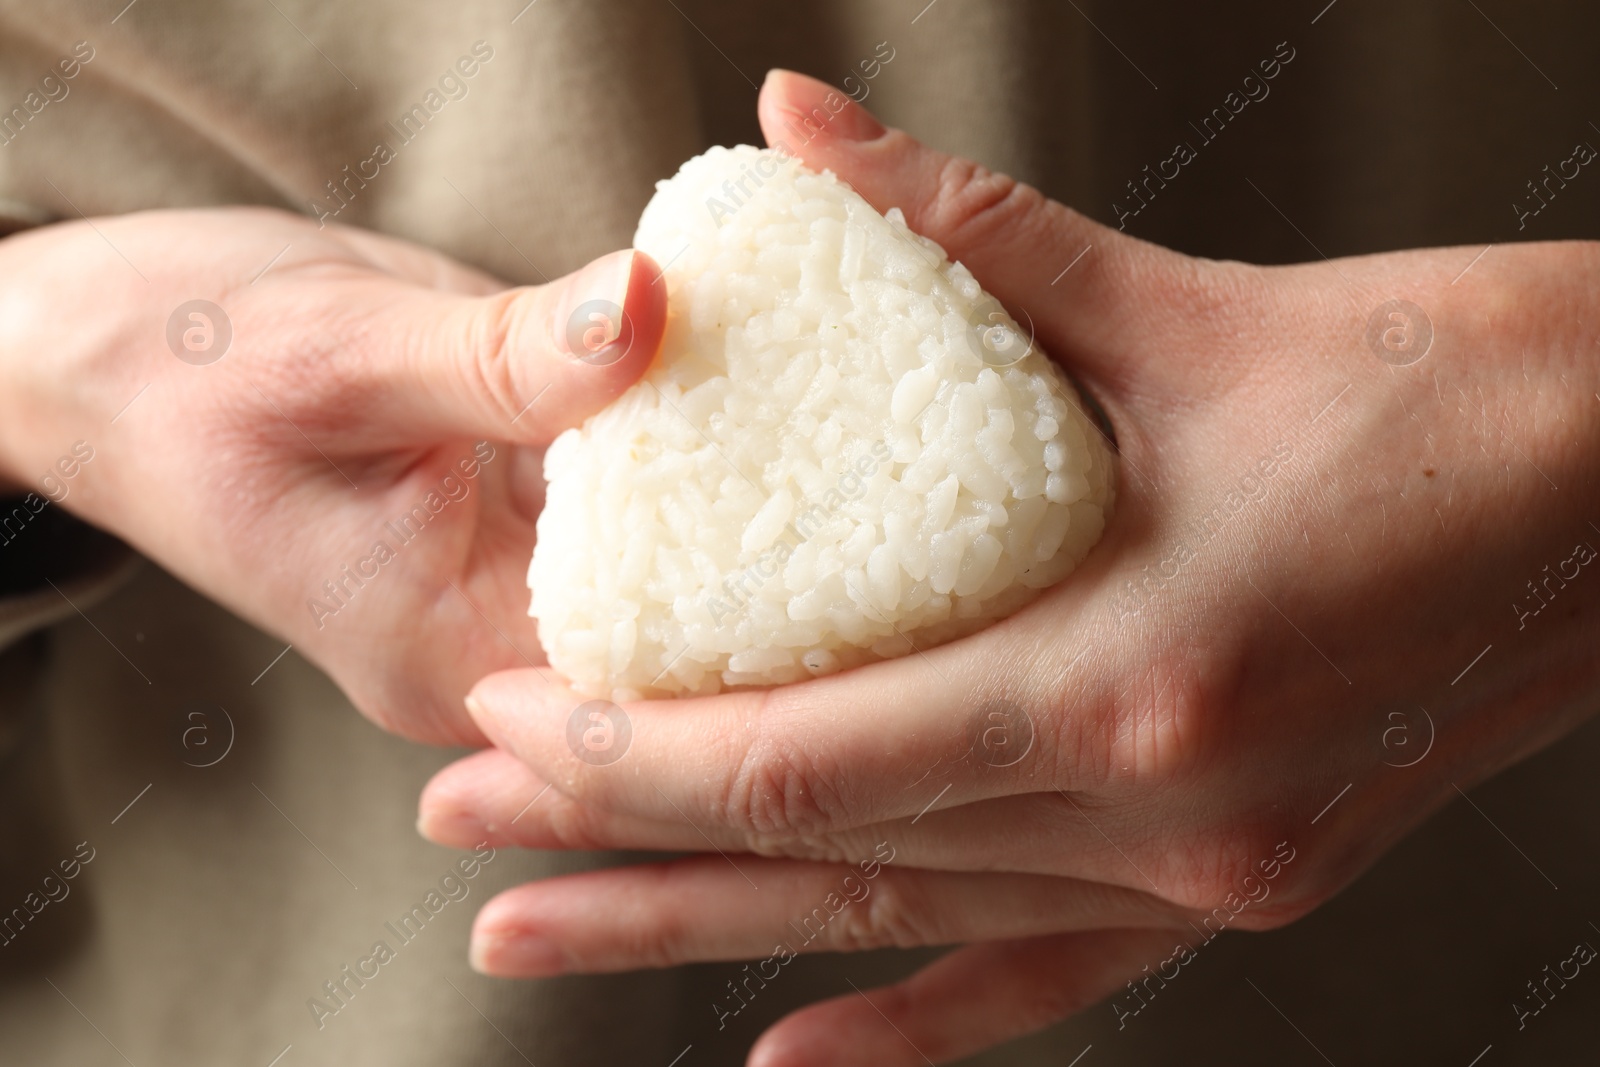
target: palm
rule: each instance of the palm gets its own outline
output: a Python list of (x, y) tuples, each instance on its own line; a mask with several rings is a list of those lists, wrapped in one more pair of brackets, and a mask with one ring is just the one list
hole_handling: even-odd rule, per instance
[[(632, 356), (594, 368), (557, 349), (554, 320), (582, 296), (580, 276), (518, 291), (440, 255), (394, 240), (260, 209), (150, 213), (37, 231), (8, 241), (2, 251), (37, 288), (37, 298), (5, 322), (9, 352), (52, 352), (52, 375), (5, 422), (18, 452), (82, 438), (96, 449), (64, 505), (110, 529), (195, 587), (284, 639), (330, 673), (365, 714), (405, 736), (440, 743), (483, 743), (460, 701), (473, 681), (488, 671), (542, 662), (527, 607), (526, 571), (538, 508), (540, 448), (628, 385), (650, 360), (664, 312), (660, 287), (634, 281), (634, 256), (621, 261), (626, 289), (638, 337)], [(194, 319), (196, 350), (172, 341), (168, 323), (198, 299), (210, 302)], [(85, 324), (72, 307), (86, 288), (96, 292), (102, 314)], [(48, 467), (54, 453), (24, 460), (24, 469)]]

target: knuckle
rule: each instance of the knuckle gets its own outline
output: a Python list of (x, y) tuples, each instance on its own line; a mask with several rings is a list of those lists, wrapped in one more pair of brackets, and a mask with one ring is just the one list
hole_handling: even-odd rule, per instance
[(553, 789), (561, 794), (564, 801), (578, 808), (611, 812), (624, 811), (626, 794), (613, 776), (605, 773), (609, 768), (588, 765), (574, 757), (570, 762), (578, 766), (568, 766), (564, 774), (557, 775), (552, 783)]
[(940, 169), (933, 194), (918, 214), (919, 231), (939, 235), (941, 240), (964, 246), (993, 239), (996, 235), (1017, 229), (1038, 214), (1049, 201), (1035, 188), (969, 160), (951, 157)]
[(764, 858), (801, 860), (810, 862), (829, 863), (844, 863), (849, 858), (844, 848), (828, 835), (802, 834), (781, 835), (762, 833), (748, 833), (746, 837), (746, 846), (751, 853)]
[(825, 830), (831, 823), (831, 814), (835, 807), (825, 790), (823, 773), (814, 760), (803, 752), (769, 742), (758, 742), (746, 754), (732, 779), (723, 802), (724, 814), (730, 825), (747, 832), (775, 837), (791, 837)]
[(1249, 927), (1271, 913), (1264, 907), (1269, 899), (1275, 897), (1273, 911), (1282, 899), (1282, 886), (1273, 879), (1282, 876), (1291, 831), (1283, 821), (1264, 817), (1251, 824), (1241, 824), (1212, 832), (1171, 851), (1179, 858), (1175, 871), (1168, 877), (1169, 899), (1179, 906), (1203, 913), (1203, 920), (1214, 929)]
[(519, 364), (516, 351), (517, 347), (533, 336), (534, 301), (528, 299), (525, 290), (512, 289), (486, 298), (473, 311), (464, 344), (469, 352), (470, 380), (467, 384), (483, 405), (508, 421), (518, 414), (522, 405), (516, 368)]
[[(905, 877), (899, 872), (884, 870), (869, 894), (858, 902), (848, 904), (827, 926), (833, 948), (843, 951), (862, 951), (883, 948), (913, 948), (942, 942), (941, 928), (933, 902), (914, 879)], [(814, 909), (812, 920), (820, 910), (826, 915), (825, 909)]]
[(543, 814), (542, 821), (549, 837), (559, 849), (577, 851), (594, 851), (616, 846), (603, 826), (606, 817), (595, 809), (561, 796), (556, 799)]
[[(827, 757), (806, 751), (804, 740), (763, 733), (737, 753), (730, 753), (737, 767), (724, 785), (718, 813), (727, 826), (752, 835), (774, 839), (804, 839), (806, 835), (818, 835), (832, 829), (843, 812), (841, 796), (834, 784), (840, 779)], [(756, 721), (799, 722), (804, 717), (776, 704), (779, 698), (770, 690), (761, 696)]]
[(1217, 747), (1225, 720), (1213, 710), (1228, 703), (1227, 687), (1220, 675), (1206, 676), (1197, 671), (1180, 649), (1171, 653), (1152, 655), (1142, 664), (1124, 673), (1103, 698), (1103, 706), (1084, 714), (1078, 711), (1051, 716), (1058, 733), (1053, 736), (1058, 756), (1057, 780), (1068, 783), (1067, 787), (1119, 791), (1169, 785), (1203, 767)]

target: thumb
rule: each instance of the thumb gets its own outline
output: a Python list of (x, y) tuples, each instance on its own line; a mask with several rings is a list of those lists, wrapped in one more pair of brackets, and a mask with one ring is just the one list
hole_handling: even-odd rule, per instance
[(953, 260), (959, 261), (1022, 322), (1031, 321), (1045, 349), (1099, 379), (1126, 377), (1130, 370), (1116, 359), (1132, 338), (1147, 334), (1150, 315), (1166, 294), (1156, 289), (1184, 257), (1105, 227), (1021, 183), (977, 164), (927, 147), (903, 131), (886, 128), (862, 106), (829, 85), (792, 71), (772, 70), (761, 89), (758, 111), (764, 135), (773, 148), (784, 148), (814, 170), (830, 169), (881, 212), (899, 206), (912, 230), (939, 243)]
[(481, 298), (397, 284), (391, 277), (369, 278), (352, 284), (379, 287), (377, 292), (337, 294), (337, 302), (362, 301), (382, 326), (356, 324), (351, 381), (352, 405), (363, 412), (362, 443), (380, 447), (436, 439), (479, 437), (540, 445), (595, 413), (633, 384), (653, 361), (665, 328), (667, 295), (657, 264), (643, 252), (626, 250), (601, 257), (575, 273), (543, 285), (512, 288)]

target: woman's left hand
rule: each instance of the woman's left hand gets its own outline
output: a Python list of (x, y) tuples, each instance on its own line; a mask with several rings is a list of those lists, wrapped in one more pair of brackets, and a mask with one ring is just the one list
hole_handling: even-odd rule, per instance
[(1056, 1020), (1118, 989), (1142, 968), (1178, 968), (1218, 930), (1278, 927), (1320, 905), (1447, 799), (1568, 731), (1594, 710), (1598, 522), (1600, 518), (1600, 246), (1582, 243), (1498, 246), (1468, 269), (1476, 249), (1413, 251), (1272, 269), (1195, 259), (1130, 239), (983, 168), (924, 148), (811, 80), (778, 73), (765, 86), (759, 108), (769, 142), (785, 141), (813, 113), (826, 119), (798, 153), (812, 168), (832, 168), (881, 210), (897, 206), (1008, 305), (1107, 410), (1121, 451), (1117, 512), (1085, 566), (1021, 613), (953, 644), (791, 687), (599, 709), (632, 729), (629, 749), (605, 764), (567, 739), (583, 699), (524, 670), (491, 675), (473, 690), (472, 715), (496, 745), (441, 772), (422, 799), (423, 832), (445, 844), (702, 852), (698, 857), (552, 879), (508, 891), (482, 909), (474, 935), (474, 964), (492, 974), (532, 976), (652, 967), (708, 959), (780, 959), (782, 952), (965, 943), (903, 984), (814, 1005), (778, 1023), (751, 1054), (754, 1064), (913, 1064), (954, 1059)]

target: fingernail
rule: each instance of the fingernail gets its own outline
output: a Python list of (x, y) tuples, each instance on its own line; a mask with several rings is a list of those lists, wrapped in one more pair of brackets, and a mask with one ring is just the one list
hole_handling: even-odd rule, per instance
[(875, 140), (887, 133), (887, 127), (863, 106), (835, 87), (800, 73), (781, 69), (774, 69), (768, 72), (767, 80), (783, 110), (790, 114), (793, 135), (806, 142), (823, 132), (842, 140), (862, 142)]
[(561, 322), (565, 350), (575, 359), (592, 366), (603, 367), (616, 363), (628, 353), (633, 341), (632, 323), (626, 311), (637, 255), (632, 249), (605, 256), (584, 268), (571, 280), (568, 310)]
[(490, 933), (473, 934), (469, 954), (469, 961), (472, 968), (482, 974), (509, 977), (546, 977), (562, 974), (566, 971), (565, 961), (555, 944), (544, 936), (522, 933)]
[(417, 823), (417, 830), (420, 836), (433, 843), (453, 847), (467, 848), (488, 840), (496, 829), (470, 813), (433, 811), (420, 813)]

